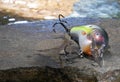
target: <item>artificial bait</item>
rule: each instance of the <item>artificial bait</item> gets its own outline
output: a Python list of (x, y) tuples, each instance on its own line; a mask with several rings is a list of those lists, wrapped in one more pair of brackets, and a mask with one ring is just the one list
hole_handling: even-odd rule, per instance
[[(109, 39), (108, 36), (107, 32), (102, 28), (96, 25), (89, 25), (75, 26), (71, 28), (67, 28), (64, 23), (68, 23), (65, 21), (61, 20), (61, 17), (65, 18), (64, 17), (64, 16), (60, 14), (59, 17), (59, 22), (54, 24), (53, 26), (54, 28), (56, 24), (61, 24), (64, 28), (68, 34), (71, 38), (73, 40), (78, 44), (80, 52), (79, 55), (83, 55), (83, 54), (93, 58), (93, 60), (99, 64), (101, 67), (102, 65), (101, 60), (102, 62), (103, 55), (108, 46)], [(54, 31), (56, 30), (54, 29), (53, 29)]]

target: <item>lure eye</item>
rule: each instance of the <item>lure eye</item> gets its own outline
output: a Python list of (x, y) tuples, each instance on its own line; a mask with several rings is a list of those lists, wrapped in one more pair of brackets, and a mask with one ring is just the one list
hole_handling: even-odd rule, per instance
[(100, 34), (99, 33), (95, 33), (95, 35), (99, 36)]
[(101, 36), (100, 33), (95, 33), (94, 36), (96, 39), (100, 37)]
[(103, 41), (103, 36), (99, 33), (95, 33), (94, 38), (99, 41)]
[(93, 38), (97, 41), (98, 41), (103, 38), (102, 34), (97, 30), (94, 30), (92, 33)]

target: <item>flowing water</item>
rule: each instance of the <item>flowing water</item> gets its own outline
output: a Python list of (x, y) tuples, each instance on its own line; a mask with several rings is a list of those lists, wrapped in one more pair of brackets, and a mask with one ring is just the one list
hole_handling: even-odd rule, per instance
[(116, 18), (120, 17), (120, 2), (119, 4), (120, 1), (116, 0), (80, 0), (74, 4), (73, 9), (73, 13), (69, 16), (76, 17), (74, 16), (79, 17), (92, 17), (97, 18), (95, 17), (100, 18), (98, 17), (103, 18)]
[[(72, 14), (71, 14), (67, 17), (76, 17), (91, 18), (120, 18), (120, 0), (78, 0), (78, 2), (76, 2), (73, 6), (73, 10)], [(26, 19), (25, 19), (15, 16), (9, 14), (3, 13), (0, 12), (0, 25), (11, 24), (26, 23), (29, 21)]]

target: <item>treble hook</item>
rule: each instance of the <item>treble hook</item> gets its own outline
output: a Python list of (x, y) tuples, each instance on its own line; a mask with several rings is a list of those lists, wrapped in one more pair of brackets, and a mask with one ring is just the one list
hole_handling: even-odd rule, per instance
[(68, 24), (67, 21), (62, 20), (61, 18), (66, 18), (61, 14), (59, 14), (58, 19), (59, 17), (59, 22), (56, 22), (53, 26), (53, 31), (56, 32), (55, 27), (55, 25), (60, 24), (64, 27), (65, 31), (70, 35), (70, 29), (67, 28), (64, 23)]

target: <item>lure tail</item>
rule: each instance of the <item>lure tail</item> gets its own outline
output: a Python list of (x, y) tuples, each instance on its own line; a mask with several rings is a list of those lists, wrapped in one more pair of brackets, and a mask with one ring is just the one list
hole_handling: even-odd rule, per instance
[(57, 22), (52, 26), (54, 27), (53, 31), (56, 32), (55, 27), (55, 25), (60, 24), (62, 25), (65, 30), (68, 34), (69, 36), (70, 34), (70, 29), (67, 28), (64, 23), (68, 24), (67, 21), (62, 20), (60, 19), (65, 17), (61, 14), (59, 14), (58, 19), (59, 17), (59, 22)]

